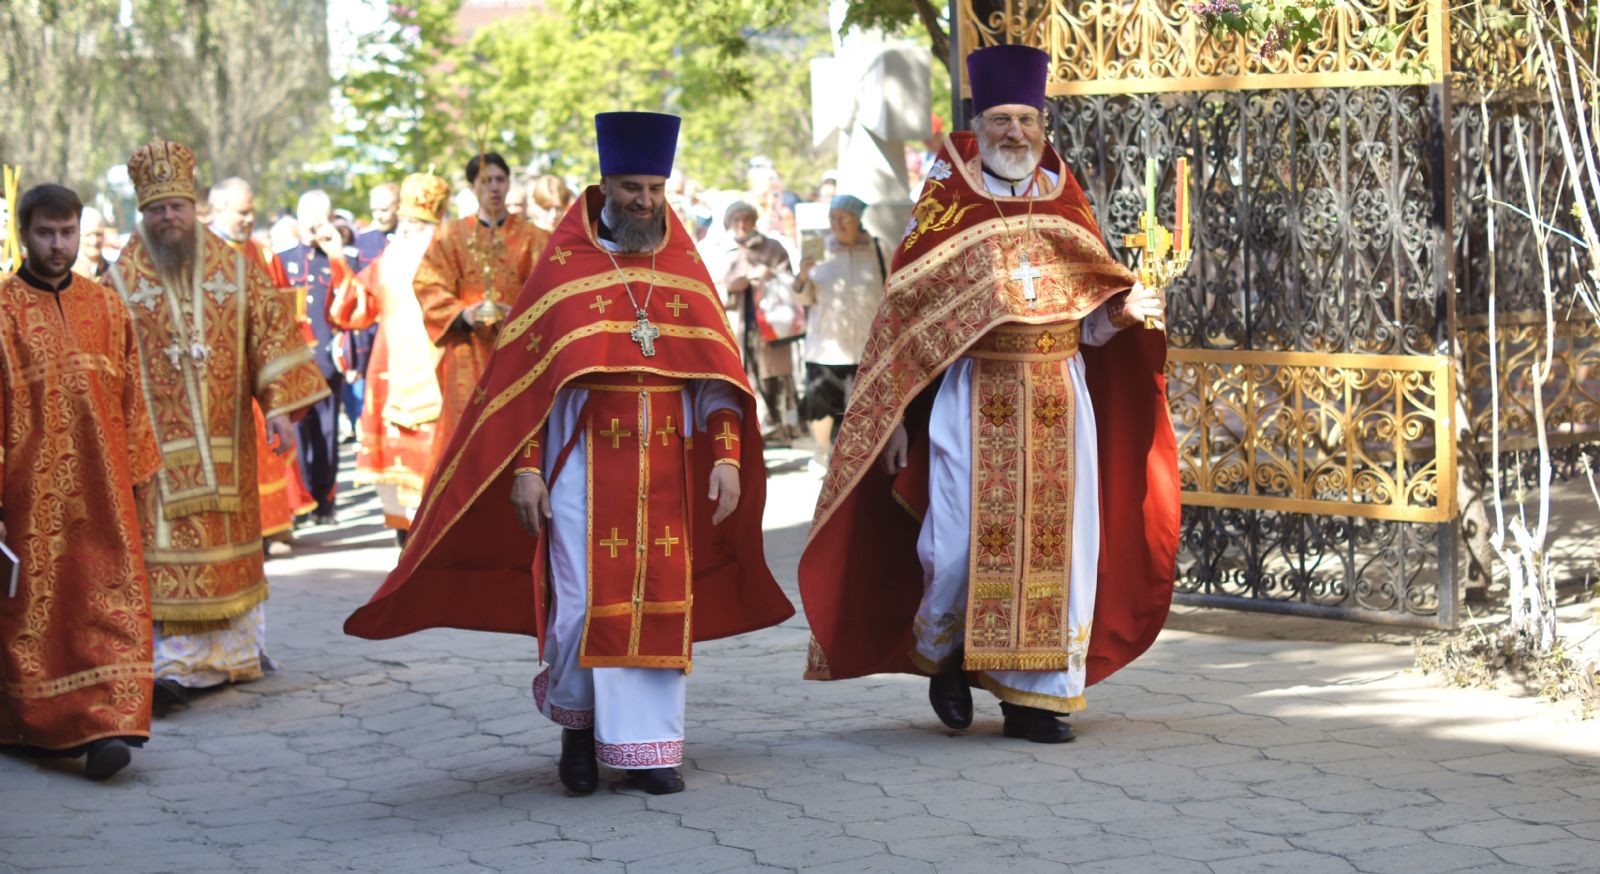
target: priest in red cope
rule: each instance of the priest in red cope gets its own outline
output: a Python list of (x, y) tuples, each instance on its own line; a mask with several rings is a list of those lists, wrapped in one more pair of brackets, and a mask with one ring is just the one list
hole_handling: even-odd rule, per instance
[(599, 763), (627, 771), (628, 783), (656, 795), (680, 791), (687, 676), (693, 643), (774, 626), (794, 613), (764, 562), (761, 526), (766, 481), (754, 401), (716, 289), (663, 195), (676, 147), (679, 118), (663, 114), (620, 112), (596, 116), (602, 178), (567, 212), (504, 323), (475, 397), (432, 476), (399, 565), (371, 601), (346, 621), (345, 631), (366, 638), (387, 638), (438, 626), (537, 635), (546, 668), (532, 683), (539, 710), (563, 728), (559, 779), (575, 795), (596, 789)]
[(1162, 315), (1162, 300), (1109, 255), (1086, 199), (1059, 155), (1045, 142), (1044, 101), (1048, 55), (1029, 46), (1007, 45), (978, 50), (968, 57), (975, 130), (953, 133), (934, 162), (887, 280), (799, 570), (801, 593), (814, 635), (807, 676), (838, 680), (886, 671), (930, 676), (929, 699), (942, 723), (961, 730), (972, 722), (972, 684), (1000, 698), (1004, 735), (1046, 744), (1072, 740), (1074, 730), (1057, 716), (1085, 708), (1085, 689), (1141, 654), (1160, 631), (1170, 602), (1180, 512), (1174, 437), (1164, 397), (1165, 334), (1141, 325)]

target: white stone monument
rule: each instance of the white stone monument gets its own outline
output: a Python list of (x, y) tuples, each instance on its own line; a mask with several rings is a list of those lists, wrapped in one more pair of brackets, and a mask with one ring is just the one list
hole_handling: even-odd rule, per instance
[(811, 64), (814, 144), (820, 151), (833, 143), (838, 153), (838, 193), (853, 195), (870, 204), (863, 223), (869, 232), (885, 242), (886, 258), (901, 238), (914, 204), (903, 150), (907, 141), (931, 137), (930, 51), (906, 40), (889, 38), (880, 31), (853, 30), (841, 38), (839, 31), (849, 3), (837, 0), (830, 4), (830, 22), (834, 36), (834, 57), (814, 59)]

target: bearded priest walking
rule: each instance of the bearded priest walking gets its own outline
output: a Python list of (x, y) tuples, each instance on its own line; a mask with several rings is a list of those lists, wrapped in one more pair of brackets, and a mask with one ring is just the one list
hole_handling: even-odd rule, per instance
[(807, 676), (837, 680), (883, 671), (930, 675), (929, 702), (946, 726), (965, 729), (974, 717), (970, 685), (980, 685), (1001, 700), (1005, 736), (1050, 743), (1072, 740), (1074, 730), (1056, 717), (1085, 708), (1085, 689), (1145, 651), (1161, 628), (1170, 602), (1179, 516), (1175, 447), (1163, 382), (1165, 335), (1141, 324), (1162, 314), (1162, 301), (1108, 254), (1088, 203), (1058, 154), (1044, 143), (1045, 52), (1008, 44), (975, 51), (968, 60), (976, 130), (953, 134), (937, 157), (894, 260), (798, 573), (813, 637)]
[(602, 177), (565, 215), (498, 335), (497, 347), (430, 484), (399, 566), (369, 603), (346, 621), (345, 630), (360, 637), (387, 638), (437, 626), (538, 635), (546, 668), (532, 682), (540, 712), (563, 727), (559, 779), (576, 795), (596, 789), (599, 763), (627, 771), (628, 783), (654, 795), (681, 791), (687, 673), (691, 666), (691, 644), (775, 625), (794, 613), (764, 562), (761, 525), (766, 479), (755, 406), (721, 302), (689, 236), (666, 206), (664, 189), (675, 151), (679, 118), (653, 113), (607, 113), (596, 117)]
[(139, 512), (154, 613), (156, 700), (170, 704), (183, 700), (186, 690), (259, 677), (263, 669), (267, 584), (263, 566), (252, 398), (262, 407), (270, 446), (275, 452), (294, 437), (290, 415), (328, 396), (329, 389), (293, 321), (288, 297), (274, 289), (256, 256), (230, 246), (195, 221), (194, 153), (182, 144), (158, 140), (136, 151), (127, 164), (142, 217), (132, 240), (106, 277), (131, 313), (142, 365), (137, 384), (143, 386), (165, 467), (140, 495)]

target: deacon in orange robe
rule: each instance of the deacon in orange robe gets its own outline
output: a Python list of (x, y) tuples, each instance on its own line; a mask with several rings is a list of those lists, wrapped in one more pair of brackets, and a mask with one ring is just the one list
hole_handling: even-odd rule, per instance
[(435, 457), (443, 449), (472, 399), (473, 392), (495, 346), (502, 319), (521, 290), (550, 236), (520, 216), (510, 214), (504, 205), (511, 178), (508, 165), (499, 153), (489, 152), (471, 159), (465, 171), (480, 204), (477, 215), (440, 226), (415, 274), (414, 287), (428, 335), (442, 353), (437, 370), (444, 405), (435, 434)]
[(70, 270), (77, 253), (81, 204), (75, 192), (58, 185), (41, 185), (20, 198), (17, 215), (29, 256), (16, 275), (0, 277), (0, 539), (21, 559), (15, 592), (10, 590), (10, 566), (0, 561), (0, 745), (20, 744), (59, 755), (87, 754), (86, 774), (99, 780), (128, 764), (130, 746), (140, 746), (149, 735), (152, 693), (150, 602), (133, 490), (153, 476), (162, 463), (139, 382), (139, 353), (128, 312), (115, 294)]
[(421, 499), (422, 489), (432, 469), (434, 437), (442, 403), (436, 368), (440, 355), (425, 329), (414, 285), (415, 275), (447, 205), (450, 191), (448, 181), (431, 174), (412, 174), (400, 186), (397, 229), (392, 243), (352, 281), (338, 285), (330, 302), (329, 321), (347, 331), (378, 325), (366, 376), (367, 396), (360, 423), (360, 442), (355, 475), (356, 483), (374, 483), (383, 507), (385, 526), (395, 529), (402, 545)]
[(264, 573), (251, 399), (263, 407), (269, 438), (276, 448), (292, 438), (291, 415), (328, 395), (329, 389), (293, 321), (287, 297), (274, 289), (258, 262), (202, 228), (196, 220), (192, 152), (180, 144), (158, 140), (136, 151), (127, 164), (142, 215), (139, 230), (107, 277), (132, 312), (142, 358), (142, 381), (163, 454), (164, 470), (141, 500), (140, 515), (153, 597), (157, 689), (166, 698), (182, 700), (185, 689), (259, 677), (267, 662), (264, 648), (267, 583)]
[[(294, 443), (288, 442), (275, 452), (268, 442), (265, 417), (258, 403), (252, 402), (257, 441), (256, 455), (262, 533), (269, 554), (287, 554), (295, 516), (310, 513), (316, 506), (302, 482), (298, 464), (293, 463)], [(293, 299), (294, 292), (281, 259), (267, 247), (253, 241), (254, 217), (254, 193), (246, 180), (232, 176), (211, 187), (207, 198), (211, 208), (210, 229), (234, 249), (243, 251), (263, 267), (272, 286)]]
[(665, 204), (663, 189), (674, 155), (678, 118), (654, 113), (608, 113), (597, 117), (603, 177), (564, 218), (499, 334), (499, 346), (432, 480), (399, 565), (370, 602), (346, 621), (347, 633), (381, 639), (439, 626), (537, 635), (547, 668), (532, 683), (538, 709), (563, 728), (559, 778), (574, 794), (594, 791), (600, 762), (627, 771), (629, 782), (655, 795), (681, 790), (686, 682), (692, 644), (778, 624), (794, 611), (765, 566), (760, 532), (766, 482), (754, 402), (722, 305), (689, 237)]

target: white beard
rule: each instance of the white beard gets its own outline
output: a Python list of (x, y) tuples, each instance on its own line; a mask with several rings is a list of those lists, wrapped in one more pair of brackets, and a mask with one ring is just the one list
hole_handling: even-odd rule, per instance
[(990, 170), (1004, 178), (1011, 180), (1021, 180), (1027, 178), (1037, 166), (1042, 155), (1042, 149), (1036, 151), (1030, 148), (1027, 154), (1015, 157), (999, 148), (997, 142), (993, 142), (986, 136), (978, 137), (980, 154), (984, 163)]

